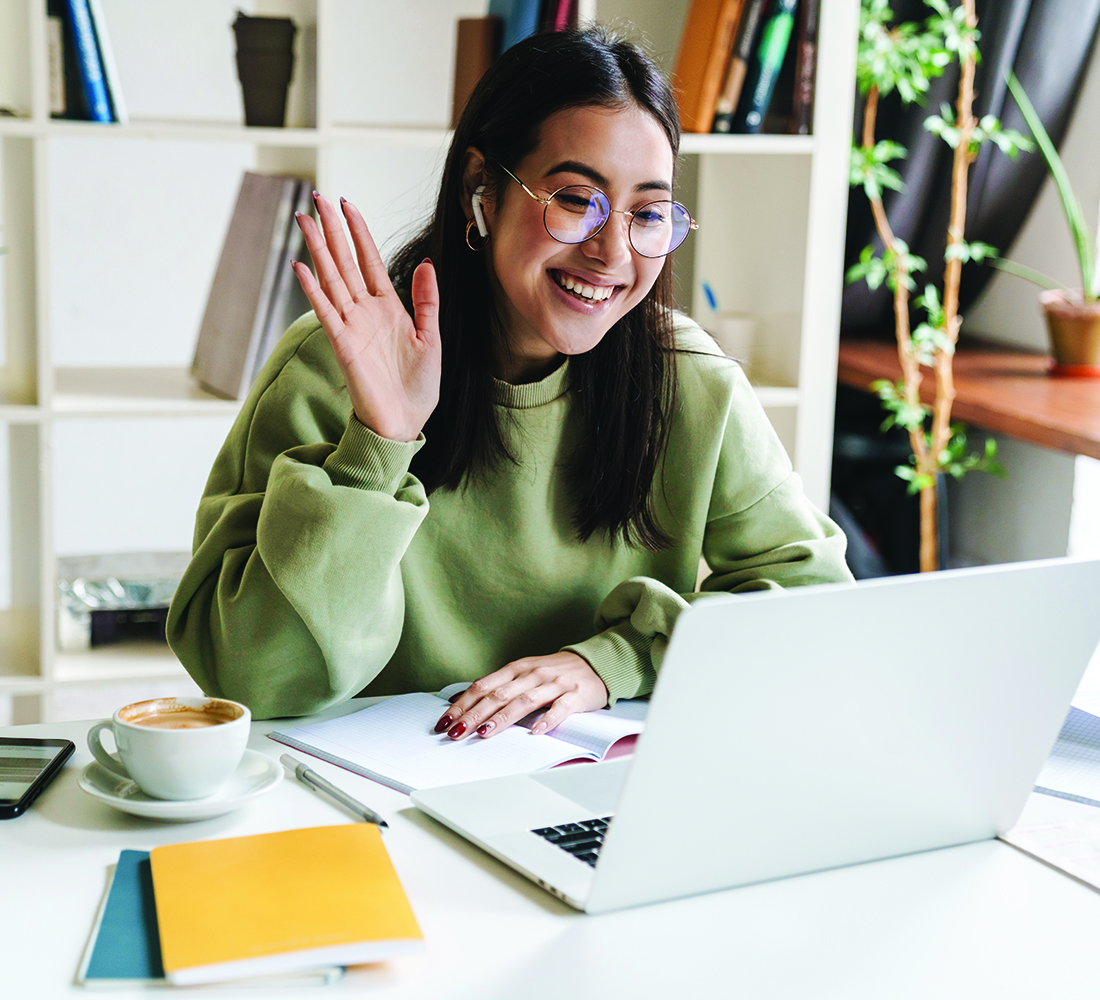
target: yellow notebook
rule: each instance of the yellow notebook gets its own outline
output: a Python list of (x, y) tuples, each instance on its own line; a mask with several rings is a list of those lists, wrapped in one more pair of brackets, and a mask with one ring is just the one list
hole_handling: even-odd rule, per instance
[(344, 965), (380, 961), (424, 949), (421, 933), (375, 824), (353, 824), (293, 830), (236, 838), (170, 845), (153, 849), (150, 856), (164, 971), (171, 984), (185, 985), (290, 971), (322, 965)]

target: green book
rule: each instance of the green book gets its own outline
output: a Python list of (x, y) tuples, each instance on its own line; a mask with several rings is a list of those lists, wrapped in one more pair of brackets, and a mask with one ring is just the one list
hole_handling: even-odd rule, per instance
[(759, 133), (772, 100), (780, 72), (792, 37), (798, 0), (776, 0), (761, 31), (760, 39), (742, 93), (741, 100), (733, 121), (732, 131), (739, 133)]

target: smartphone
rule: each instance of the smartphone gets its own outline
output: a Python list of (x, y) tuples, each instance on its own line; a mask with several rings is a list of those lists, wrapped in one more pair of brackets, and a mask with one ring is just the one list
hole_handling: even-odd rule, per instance
[(9, 819), (21, 814), (60, 771), (66, 760), (74, 753), (75, 745), (72, 741), (63, 739), (12, 738), (0, 737), (0, 819)]

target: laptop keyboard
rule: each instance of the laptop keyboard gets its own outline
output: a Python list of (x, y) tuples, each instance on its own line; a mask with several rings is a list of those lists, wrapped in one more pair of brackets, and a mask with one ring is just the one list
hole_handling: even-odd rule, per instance
[(604, 817), (532, 830), (531, 832), (558, 846), (580, 860), (594, 867), (611, 817)]

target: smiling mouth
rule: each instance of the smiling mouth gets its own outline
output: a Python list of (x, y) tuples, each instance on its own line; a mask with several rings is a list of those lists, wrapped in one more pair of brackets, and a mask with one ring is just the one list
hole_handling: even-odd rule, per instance
[(553, 276), (558, 285), (582, 301), (589, 302), (600, 302), (610, 298), (618, 286), (594, 286), (583, 282), (566, 273), (555, 271)]

